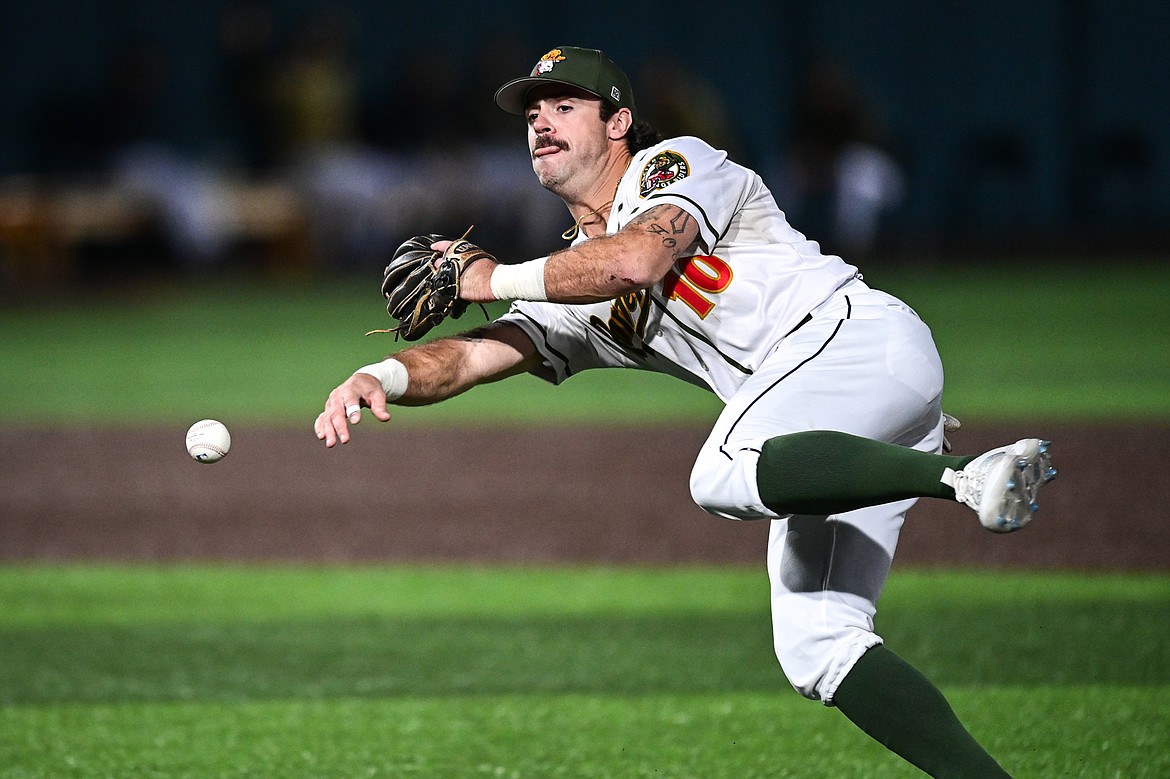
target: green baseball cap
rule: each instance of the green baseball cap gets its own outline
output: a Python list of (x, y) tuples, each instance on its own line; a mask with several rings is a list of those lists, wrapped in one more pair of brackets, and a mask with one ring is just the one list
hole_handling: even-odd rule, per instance
[(514, 115), (523, 115), (527, 102), (527, 95), (532, 88), (544, 83), (556, 83), (570, 85), (584, 90), (619, 108), (627, 108), (636, 116), (633, 95), (629, 80), (624, 72), (600, 50), (563, 46), (553, 49), (542, 56), (528, 76), (512, 80), (502, 86), (495, 94), (495, 103), (503, 110)]

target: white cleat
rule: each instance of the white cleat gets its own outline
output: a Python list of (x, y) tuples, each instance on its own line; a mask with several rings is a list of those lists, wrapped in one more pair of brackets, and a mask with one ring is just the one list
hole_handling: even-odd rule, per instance
[(1037, 495), (1040, 487), (1054, 479), (1057, 473), (1048, 454), (1049, 442), (1036, 439), (1023, 439), (1011, 445), (995, 449), (978, 456), (959, 472), (948, 469), (942, 480), (954, 487), (957, 500), (973, 508), (978, 514), (982, 525), (991, 532), (1006, 533), (1021, 529), (1029, 522), (1038, 508)]

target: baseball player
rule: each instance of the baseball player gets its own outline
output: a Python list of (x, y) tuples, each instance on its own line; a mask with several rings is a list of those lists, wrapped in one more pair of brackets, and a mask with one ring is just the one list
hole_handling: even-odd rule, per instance
[[(533, 169), (543, 186), (561, 197), (573, 218), (568, 248), (531, 261), (502, 265), (476, 247), (476, 261), (458, 268), (460, 302), (516, 301), (499, 320), (462, 334), (425, 342), (357, 371), (331, 393), (314, 428), (327, 447), (347, 442), (364, 406), (380, 421), (390, 420), (387, 404), (418, 405), (438, 402), (481, 384), (528, 371), (556, 385), (591, 368), (631, 368), (663, 372), (714, 391), (726, 404), (694, 463), (689, 485), (696, 503), (714, 515), (736, 520), (770, 520), (768, 555), (775, 653), (789, 681), (800, 694), (836, 708), (876, 740), (932, 776), (1007, 776), (965, 729), (937, 688), (891, 651), (874, 631), (874, 616), (906, 511), (921, 497), (957, 500), (975, 509), (983, 526), (1000, 533), (1020, 528), (1033, 517), (1037, 489), (1054, 476), (1045, 442), (1029, 438), (975, 457), (943, 454), (942, 365), (928, 328), (905, 302), (866, 284), (855, 266), (828, 254), (791, 226), (758, 175), (695, 137), (662, 139), (638, 117), (628, 77), (599, 50), (562, 46), (542, 55), (530, 75), (505, 83), (494, 96), (500, 109), (524, 117)], [(432, 248), (443, 253), (457, 245), (438, 240)]]

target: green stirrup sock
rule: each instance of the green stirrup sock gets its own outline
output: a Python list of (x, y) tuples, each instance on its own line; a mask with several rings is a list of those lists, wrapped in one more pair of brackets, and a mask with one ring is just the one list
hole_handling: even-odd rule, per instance
[(914, 497), (955, 498), (953, 488), (939, 481), (945, 469), (961, 470), (975, 456), (951, 456), (922, 452), (897, 445), (832, 431), (811, 431), (778, 436), (767, 440), (761, 448), (756, 477), (761, 499), (765, 506), (780, 514), (827, 515)]
[(867, 650), (838, 687), (833, 703), (854, 724), (885, 747), (933, 777), (1010, 777), (965, 729), (940, 691), (918, 671), (894, 653), (879, 645)]

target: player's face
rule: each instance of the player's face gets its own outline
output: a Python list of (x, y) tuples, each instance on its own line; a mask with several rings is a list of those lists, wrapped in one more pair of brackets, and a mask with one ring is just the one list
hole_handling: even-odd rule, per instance
[(600, 120), (601, 100), (583, 91), (560, 87), (554, 90), (547, 88), (532, 91), (525, 115), (528, 126), (528, 142), (534, 170), (543, 187), (559, 193), (569, 187), (588, 187), (590, 175), (598, 175), (603, 168), (608, 149), (606, 124)]

